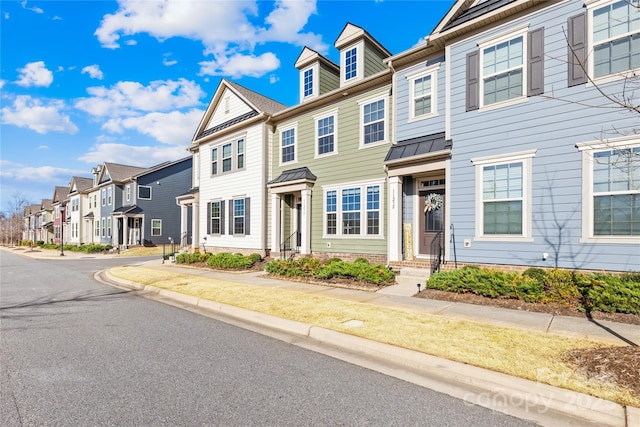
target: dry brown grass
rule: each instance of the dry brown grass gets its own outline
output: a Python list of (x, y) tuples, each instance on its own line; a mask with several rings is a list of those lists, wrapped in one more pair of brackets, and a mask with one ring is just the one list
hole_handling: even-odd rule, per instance
[[(159, 246), (149, 247), (140, 246), (138, 247), (131, 247), (128, 249), (122, 249), (118, 256), (122, 257), (141, 256), (156, 256), (154, 255), (163, 256), (163, 247)], [(170, 251), (169, 246), (165, 250)]]
[[(142, 267), (118, 267), (110, 270), (114, 276), (140, 283), (145, 284), (264, 313), (378, 341), (524, 378), (589, 394), (623, 404), (640, 407), (640, 395), (601, 379), (579, 377), (565, 360), (568, 353), (577, 349), (602, 347), (606, 344), (594, 341), (540, 333), (529, 330), (494, 326), (473, 322), (376, 306), (370, 304), (338, 299), (283, 289), (266, 288), (201, 277)], [(344, 326), (348, 320), (361, 320), (363, 326), (353, 327)]]

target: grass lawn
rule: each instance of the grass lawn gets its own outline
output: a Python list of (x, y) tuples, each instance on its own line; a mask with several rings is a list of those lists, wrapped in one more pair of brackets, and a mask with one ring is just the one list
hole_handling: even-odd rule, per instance
[[(291, 290), (266, 288), (177, 273), (149, 268), (124, 266), (111, 269), (113, 276), (136, 282), (178, 292), (292, 320), (298, 321), (341, 332), (512, 375), (589, 394), (623, 404), (640, 407), (640, 396), (630, 391), (593, 378), (589, 379), (577, 376), (572, 368), (562, 361), (565, 354), (575, 349), (600, 347), (610, 345), (596, 341), (539, 333), (529, 330), (492, 326), (469, 321), (458, 320), (432, 315), (381, 307), (363, 303), (301, 293)], [(356, 328), (345, 326), (348, 320), (359, 320), (363, 322), (362, 326)]]

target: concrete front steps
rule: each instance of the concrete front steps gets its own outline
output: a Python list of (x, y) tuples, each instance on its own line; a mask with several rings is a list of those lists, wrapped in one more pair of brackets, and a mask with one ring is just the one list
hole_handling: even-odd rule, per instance
[(417, 284), (421, 285), (420, 289), (424, 289), (425, 282), (430, 276), (430, 269), (402, 267), (399, 274), (396, 277), (395, 285), (388, 286), (376, 292), (379, 294), (406, 296), (412, 296), (419, 292)]

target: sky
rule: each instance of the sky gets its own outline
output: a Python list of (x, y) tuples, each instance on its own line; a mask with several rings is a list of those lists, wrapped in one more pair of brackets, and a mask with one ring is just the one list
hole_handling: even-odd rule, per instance
[(91, 168), (106, 162), (145, 167), (186, 157), (196, 128), (223, 77), (290, 107), (299, 101), (299, 73), (294, 64), (305, 45), (339, 64), (339, 53), (333, 44), (348, 22), (363, 28), (394, 55), (409, 49), (422, 42), (453, 4), (455, 0), (289, 0), (267, 1), (206, 0), (82, 1), (76, 0), (16, 1), (0, 0), (0, 210), (8, 212), (18, 198), (34, 204), (53, 198), (54, 186), (68, 186), (73, 176), (91, 177)]

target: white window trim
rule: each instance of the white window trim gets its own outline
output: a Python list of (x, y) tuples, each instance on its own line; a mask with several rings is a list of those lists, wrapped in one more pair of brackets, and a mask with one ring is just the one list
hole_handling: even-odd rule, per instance
[(107, 205), (109, 205), (109, 207), (112, 203), (113, 197), (113, 192), (112, 187), (108, 187), (107, 190)]
[(126, 187), (126, 201), (130, 201), (131, 199), (131, 188), (132, 184), (128, 184)]
[[(476, 219), (474, 240), (481, 241), (533, 242), (532, 233), (532, 159), (538, 151), (534, 149), (521, 152), (476, 158), (470, 159), (475, 168), (475, 215)], [(484, 223), (483, 178), (483, 167), (489, 165), (496, 165), (513, 163), (516, 162), (522, 162), (523, 166), (523, 202), (522, 235), (483, 235)]]
[[(333, 156), (338, 154), (338, 109), (326, 112), (316, 116), (313, 116), (314, 122), (314, 145), (315, 157), (316, 159), (321, 158)], [(334, 120), (334, 149), (332, 152), (321, 154), (319, 154), (319, 148), (318, 144), (319, 140), (318, 127), (318, 122), (323, 119), (327, 118), (333, 116)]]
[[(245, 170), (247, 167), (247, 146), (248, 148), (247, 139), (247, 132), (241, 132), (216, 143), (208, 145), (209, 159), (209, 175), (211, 178), (222, 176), (236, 172)], [(223, 146), (231, 144), (231, 169), (228, 171), (223, 171), (223, 152), (222, 154)], [(240, 140), (244, 140), (244, 149), (243, 153), (244, 159), (242, 168), (237, 168), (237, 162), (238, 156), (237, 147)], [(213, 154), (213, 149), (217, 150), (216, 156), (217, 168), (217, 174), (212, 174)]]
[[(234, 231), (233, 232), (232, 236), (242, 237), (246, 235), (246, 218), (247, 214), (246, 207), (246, 196), (236, 196), (231, 199), (232, 203), (231, 209), (233, 209), (231, 216), (234, 222), (230, 225)], [(243, 205), (243, 209), (244, 215), (242, 216), (243, 220), (243, 233), (236, 233), (235, 228), (235, 221), (236, 217), (235, 212), (235, 202), (238, 200), (242, 200)]]
[[(319, 63), (316, 63), (300, 70), (300, 98), (301, 102), (319, 97)], [(304, 92), (305, 88), (304, 76), (306, 71), (312, 69), (312, 94), (305, 96)]]
[[(364, 39), (358, 42), (350, 45), (346, 47), (340, 51), (340, 83), (341, 87), (360, 81), (364, 78)], [(346, 73), (346, 66), (345, 62), (346, 58), (346, 52), (356, 48), (356, 76), (348, 80), (345, 79)]]
[[(359, 128), (359, 149), (365, 149), (389, 143), (389, 127), (390, 123), (389, 104), (388, 93), (385, 93), (377, 95), (373, 97), (358, 101), (360, 113)], [(385, 118), (384, 119), (384, 136), (383, 140), (367, 144), (364, 143), (364, 130), (365, 126), (364, 119), (364, 106), (381, 100), (384, 101)]]
[(636, 135), (600, 141), (595, 141), (591, 143), (580, 143), (575, 145), (582, 154), (582, 236), (579, 243), (627, 244), (640, 244), (640, 239), (636, 236), (595, 236), (593, 232), (594, 223), (593, 208), (593, 154), (596, 152), (608, 151), (623, 148), (634, 148), (640, 146), (640, 138)]
[[(279, 130), (279, 142), (278, 159), (278, 163), (280, 166), (287, 165), (291, 165), (297, 163), (299, 154), (298, 149), (298, 122), (294, 122), (296, 123), (289, 124), (283, 127)], [(283, 133), (293, 129), (294, 133), (294, 145), (293, 143), (294, 151), (294, 158), (292, 161), (284, 162), (282, 160), (283, 144), (282, 146), (283, 138)]]
[(103, 188), (101, 191), (101, 206), (106, 206), (106, 188)]
[[(528, 73), (527, 66), (528, 48), (528, 40), (527, 33), (530, 25), (527, 23), (509, 31), (483, 40), (478, 42), (479, 52), (479, 105), (479, 111), (487, 111), (493, 109), (516, 104), (526, 101), (528, 99), (527, 95), (528, 89), (527, 85)], [(522, 68), (522, 96), (494, 103), (484, 106), (484, 76), (483, 74), (484, 52), (485, 49), (506, 41), (516, 38), (521, 36), (523, 37)]]
[(608, 83), (636, 76), (640, 68), (631, 69), (624, 72), (607, 75), (596, 78), (594, 76), (594, 53), (593, 26), (593, 12), (597, 9), (615, 3), (620, 0), (585, 0), (585, 5), (588, 14), (587, 19), (587, 47), (589, 54), (587, 60), (587, 69), (591, 80), (587, 81), (587, 86), (592, 87), (596, 85)]
[[(384, 233), (385, 221), (384, 217), (385, 205), (384, 193), (385, 179), (372, 180), (334, 185), (327, 185), (322, 187), (323, 191), (323, 196), (322, 200), (323, 208), (323, 224), (322, 239), (358, 239), (377, 240), (384, 239)], [(359, 188), (361, 192), (360, 221), (360, 234), (356, 235), (346, 235), (342, 234), (342, 189)], [(367, 219), (366, 215), (367, 211), (366, 207), (367, 187), (371, 186), (379, 186), (379, 192), (379, 234), (375, 235), (367, 235)], [(336, 189), (336, 234), (326, 234), (327, 225), (326, 197), (328, 192)]]
[[(151, 232), (151, 236), (154, 237), (161, 237), (162, 235), (162, 219), (161, 219), (155, 218), (157, 219), (152, 219), (150, 224)], [(160, 228), (159, 226), (160, 232), (159, 234), (154, 234), (154, 226), (153, 228), (154, 221), (159, 221), (160, 223)]]
[(224, 218), (222, 214), (222, 207), (225, 202), (221, 199), (215, 199), (210, 201), (212, 207), (214, 203), (218, 203), (220, 206), (219, 210), (220, 216), (219, 215), (220, 222), (219, 231), (216, 233), (213, 232), (213, 228), (211, 224), (212, 219), (213, 219), (211, 210), (210, 209), (207, 213), (209, 223), (209, 227), (211, 227), (211, 233), (208, 235), (214, 236), (218, 236), (222, 235), (222, 231), (224, 230), (225, 223), (224, 225)]
[[(437, 93), (437, 76), (441, 63), (437, 63), (430, 66), (423, 70), (409, 74), (405, 77), (409, 82), (409, 90), (410, 110), (408, 122), (409, 123), (438, 116)], [(427, 114), (416, 116), (415, 111), (415, 101), (414, 94), (415, 80), (431, 75), (431, 112)]]
[[(142, 185), (138, 186), (138, 200), (152, 200), (152, 187), (150, 186), (149, 186)], [(142, 188), (148, 188), (149, 190), (149, 197), (147, 198), (141, 197), (139, 193), (139, 190)]]

